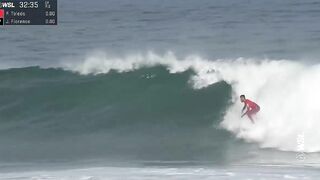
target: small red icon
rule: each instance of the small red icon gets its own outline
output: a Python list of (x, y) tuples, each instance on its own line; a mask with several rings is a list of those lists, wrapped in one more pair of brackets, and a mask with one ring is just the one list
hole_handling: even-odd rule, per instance
[(3, 18), (4, 16), (4, 9), (0, 9), (0, 18)]

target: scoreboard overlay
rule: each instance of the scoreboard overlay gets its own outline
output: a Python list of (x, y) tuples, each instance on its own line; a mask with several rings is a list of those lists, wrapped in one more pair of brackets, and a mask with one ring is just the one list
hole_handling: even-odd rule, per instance
[(0, 25), (58, 25), (57, 18), (58, 14), (57, 13), (57, 0), (0, 0)]

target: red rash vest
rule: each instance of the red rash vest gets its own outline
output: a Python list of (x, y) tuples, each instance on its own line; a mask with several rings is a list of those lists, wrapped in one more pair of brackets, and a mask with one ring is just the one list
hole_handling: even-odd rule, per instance
[(254, 109), (258, 108), (258, 105), (255, 103), (247, 99), (243, 102), (248, 106), (246, 107), (249, 107), (250, 109)]

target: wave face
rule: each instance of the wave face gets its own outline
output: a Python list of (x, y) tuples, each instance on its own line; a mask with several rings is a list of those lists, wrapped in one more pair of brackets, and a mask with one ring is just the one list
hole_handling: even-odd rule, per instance
[[(4, 144), (0, 148), (0, 154), (6, 154), (2, 161), (60, 160), (98, 158), (133, 160), (207, 160), (208, 155), (212, 161), (224, 162), (225, 149), (232, 140), (224, 130), (215, 128), (219, 122), (227, 105), (231, 90), (230, 86), (223, 82), (204, 89), (194, 90), (188, 82), (190, 76), (195, 73), (191, 71), (175, 74), (170, 74), (163, 66), (156, 66), (152, 68), (144, 68), (134, 71), (122, 73), (112, 72), (107, 74), (82, 76), (74, 73), (57, 69), (42, 69), (35, 67), (4, 70), (0, 72), (1, 103), (0, 140)], [(220, 150), (219, 146), (225, 148)]]
[[(1, 104), (0, 139), (4, 146), (0, 147), (0, 153), (7, 154), (3, 159), (8, 161), (38, 159), (109, 158), (153, 160), (206, 160), (218, 162), (235, 161), (247, 157), (248, 150), (257, 145), (261, 148), (270, 148), (286, 151), (320, 152), (320, 145), (317, 141), (320, 137), (318, 132), (320, 113), (317, 109), (319, 105), (316, 100), (320, 98), (316, 92), (320, 87), (317, 83), (320, 79), (320, 66), (285, 60), (258, 60), (241, 58), (234, 60), (209, 60), (196, 56), (190, 56), (180, 59), (169, 53), (162, 56), (151, 53), (114, 58), (102, 53), (97, 53), (81, 60), (64, 62), (54, 68), (35, 67), (1, 70), (0, 74)], [(238, 98), (240, 94), (245, 94), (261, 106), (261, 111), (256, 118), (256, 124), (252, 125), (246, 118), (240, 119), (242, 105)], [(303, 146), (297, 143), (297, 138), (303, 138)], [(237, 139), (244, 140), (253, 144), (245, 144)]]

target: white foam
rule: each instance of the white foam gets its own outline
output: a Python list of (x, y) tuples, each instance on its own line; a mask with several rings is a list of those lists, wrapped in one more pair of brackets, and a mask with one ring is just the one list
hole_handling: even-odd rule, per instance
[[(131, 71), (143, 67), (149, 67), (157, 65), (165, 65), (171, 73), (177, 73), (191, 68), (197, 73), (189, 79), (195, 89), (203, 88), (222, 80), (230, 84), (233, 91), (230, 108), (228, 107), (221, 125), (224, 128), (234, 133), (236, 137), (244, 139), (249, 142), (256, 142), (262, 147), (275, 148), (286, 151), (320, 152), (320, 131), (318, 130), (320, 126), (320, 82), (320, 66), (316, 64), (314, 65), (305, 65), (300, 62), (285, 60), (258, 60), (241, 58), (233, 60), (207, 60), (195, 55), (190, 56), (180, 59), (170, 52), (161, 56), (151, 52), (144, 54), (133, 55), (120, 58), (109, 57), (105, 54), (100, 52), (89, 56), (81, 61), (64, 63), (62, 65), (63, 69), (71, 70), (83, 74), (92, 74), (107, 73), (112, 69), (121, 72)], [(240, 94), (244, 94), (250, 99), (254, 100), (261, 106), (261, 110), (258, 115), (256, 124), (252, 125), (249, 120), (240, 118), (240, 114), (242, 106), (238, 98)]]
[(21, 179), (44, 180), (103, 180), (107, 179), (114, 180), (124, 179), (135, 180), (146, 180), (153, 179), (157, 180), (166, 179), (174, 179), (172, 180), (181, 179), (187, 180), (200, 179), (318, 179), (319, 175), (319, 171), (317, 169), (296, 167), (290, 167), (276, 168), (271, 166), (267, 167), (255, 166), (234, 166), (216, 168), (213, 166), (204, 167), (199, 171), (195, 171), (199, 167), (180, 167), (176, 168), (164, 167), (150, 167), (144, 166), (142, 167), (91, 167), (79, 169), (70, 169), (66, 168), (59, 170), (50, 169), (45, 171), (28, 171), (24, 172), (0, 173), (1, 179)]

